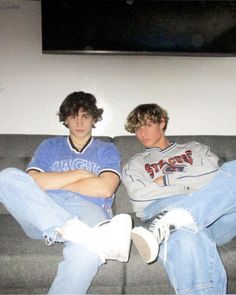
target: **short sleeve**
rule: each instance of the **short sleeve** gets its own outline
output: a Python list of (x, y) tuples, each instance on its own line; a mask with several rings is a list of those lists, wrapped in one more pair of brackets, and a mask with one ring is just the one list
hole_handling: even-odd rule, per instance
[(33, 156), (26, 170), (27, 173), (30, 170), (36, 170), (42, 172), (49, 171), (50, 169), (50, 161), (49, 161), (51, 158), (51, 151), (48, 140), (45, 140), (39, 145), (35, 151)]
[(104, 172), (112, 172), (116, 173), (120, 178), (121, 176), (121, 161), (120, 154), (118, 150), (113, 143), (107, 143), (106, 144), (102, 150), (101, 155), (100, 153), (101, 161), (101, 165), (100, 163), (101, 170), (100, 168), (99, 174), (103, 173)]

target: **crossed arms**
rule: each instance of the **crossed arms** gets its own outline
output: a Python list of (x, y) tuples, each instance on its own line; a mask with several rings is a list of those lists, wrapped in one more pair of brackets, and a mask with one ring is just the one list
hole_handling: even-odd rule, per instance
[(35, 181), (41, 189), (46, 190), (51, 190), (56, 189), (67, 190), (77, 192), (81, 194), (87, 195), (91, 197), (102, 197), (107, 198), (111, 197), (117, 188), (119, 184), (120, 180), (119, 176), (115, 173), (107, 171), (103, 172), (99, 175), (81, 169), (64, 172), (41, 172), (34, 170), (30, 170), (28, 173)]

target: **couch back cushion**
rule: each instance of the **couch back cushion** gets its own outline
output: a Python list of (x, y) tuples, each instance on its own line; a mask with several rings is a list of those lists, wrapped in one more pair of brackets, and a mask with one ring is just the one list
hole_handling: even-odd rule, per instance
[[(45, 139), (54, 136), (52, 135), (41, 135), (19, 134), (0, 134), (0, 171), (5, 168), (12, 167), (18, 168), (24, 171), (34, 152), (37, 146)], [(189, 135), (185, 136), (169, 136), (168, 138), (172, 141), (182, 143), (194, 140), (210, 146), (212, 151), (219, 156), (222, 162), (236, 159), (236, 136), (213, 136), (209, 135), (201, 136), (192, 136)], [(144, 150), (143, 146), (139, 143), (135, 136), (118, 136), (113, 138), (113, 141), (118, 148), (121, 154), (122, 166), (134, 155)], [(117, 191), (113, 207), (115, 212), (120, 213), (122, 212), (127, 213), (132, 213), (130, 203), (123, 184), (121, 183)], [(112, 137), (101, 136), (100, 139), (108, 142), (112, 141)], [(7, 212), (0, 203), (0, 214), (6, 214)]]
[[(226, 161), (236, 159), (236, 136), (221, 136), (203, 135), (205, 136), (197, 135), (193, 136), (188, 135), (184, 136), (168, 136), (169, 141), (175, 141), (178, 143), (183, 143), (191, 141), (196, 141), (204, 144), (210, 146), (212, 152), (214, 152), (220, 159), (220, 164)], [(143, 151), (144, 149), (138, 141), (135, 136), (118, 136), (113, 139), (121, 154), (122, 162), (122, 166), (135, 154)], [(123, 186), (122, 182), (117, 191), (115, 200), (114, 204), (114, 208), (116, 213), (133, 213), (130, 204), (124, 185)]]

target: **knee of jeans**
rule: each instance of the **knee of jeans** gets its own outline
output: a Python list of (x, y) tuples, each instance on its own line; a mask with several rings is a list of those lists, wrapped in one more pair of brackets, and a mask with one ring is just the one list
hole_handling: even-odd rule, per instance
[[(171, 234), (168, 244), (167, 262), (165, 266), (172, 284), (177, 294), (224, 294), (226, 284), (224, 268), (218, 253), (216, 245), (208, 236), (205, 232), (193, 233), (183, 230), (177, 230), (175, 233)], [(215, 289), (218, 282), (219, 288)]]
[(14, 168), (10, 167), (5, 169), (0, 172), (0, 180), (5, 182), (3, 183), (6, 183), (8, 181), (12, 181), (16, 175), (18, 175), (24, 172), (22, 172), (22, 171), (16, 168)]
[[(201, 243), (201, 239), (200, 234), (196, 234), (187, 230), (181, 229), (178, 230), (172, 234), (170, 236), (168, 243), (168, 252), (169, 254), (174, 253), (179, 253), (177, 254), (183, 257), (187, 257), (190, 256), (195, 255), (196, 251), (199, 251), (201, 247), (204, 248), (204, 247)], [(202, 251), (204, 250), (203, 248)]]
[(234, 161), (229, 161), (224, 163), (221, 167), (222, 170), (227, 170), (225, 171), (231, 170), (229, 171), (233, 170), (231, 171), (236, 171), (236, 160), (232, 160)]

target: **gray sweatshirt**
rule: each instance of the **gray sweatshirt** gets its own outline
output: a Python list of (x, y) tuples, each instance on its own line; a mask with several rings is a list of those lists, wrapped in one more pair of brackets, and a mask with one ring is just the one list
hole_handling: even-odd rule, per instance
[[(211, 152), (208, 146), (195, 142), (188, 142), (190, 143), (182, 144), (172, 143), (170, 146), (163, 150), (156, 148), (146, 149), (146, 151), (133, 156), (125, 166), (124, 166), (122, 174), (122, 180), (125, 186), (131, 202), (134, 211), (138, 217), (141, 217), (144, 209), (146, 207), (152, 202), (159, 199), (176, 195), (186, 195), (198, 189), (208, 183), (216, 173), (219, 167), (218, 165), (219, 159), (216, 155)], [(158, 177), (163, 175), (164, 185), (161, 186), (153, 181)]]

